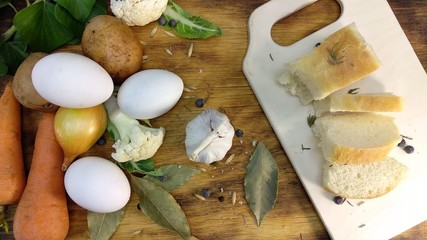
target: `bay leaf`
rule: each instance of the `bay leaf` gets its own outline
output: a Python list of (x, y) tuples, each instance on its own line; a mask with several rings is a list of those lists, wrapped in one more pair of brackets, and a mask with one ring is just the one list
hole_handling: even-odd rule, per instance
[(144, 214), (159, 225), (177, 233), (184, 239), (190, 239), (191, 235), (189, 225), (185, 214), (172, 195), (167, 191), (144, 178), (139, 178), (131, 175), (131, 182), (135, 192), (139, 198), (139, 205)]
[(117, 228), (124, 214), (124, 210), (123, 208), (117, 211), (109, 213), (99, 213), (88, 211), (87, 218), (90, 235), (91, 240), (107, 240), (113, 235)]
[(172, 164), (174, 165), (169, 165), (163, 166), (158, 168), (158, 171), (162, 172), (164, 176), (160, 177), (147, 175), (144, 178), (148, 180), (161, 187), (167, 191), (170, 191), (177, 188), (181, 186), (190, 180), (193, 176), (202, 170), (190, 168), (182, 165), (178, 165)]
[(275, 160), (271, 154), (261, 141), (257, 146), (249, 161), (247, 168), (247, 172), (244, 180), (245, 196), (250, 207), (256, 219), (258, 228), (260, 226), (262, 221), (268, 212), (273, 208), (277, 198), (278, 184), (278, 168)]

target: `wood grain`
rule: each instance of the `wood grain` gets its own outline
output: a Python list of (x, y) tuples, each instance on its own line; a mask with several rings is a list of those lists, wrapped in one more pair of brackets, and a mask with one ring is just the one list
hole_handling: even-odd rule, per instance
[[(157, 68), (169, 70), (179, 75), (192, 92), (184, 92), (183, 96), (176, 106), (168, 113), (152, 121), (155, 126), (163, 126), (166, 130), (166, 139), (154, 158), (156, 167), (172, 163), (195, 167), (204, 167), (207, 171), (197, 175), (185, 185), (171, 192), (187, 215), (192, 234), (199, 239), (329, 239), (329, 235), (310, 201), (254, 95), (242, 71), (242, 63), (247, 49), (247, 20), (252, 11), (267, 1), (263, 0), (238, 1), (224, 0), (206, 1), (200, 0), (183, 1), (175, 0), (179, 5), (190, 12), (200, 15), (220, 26), (223, 31), (223, 36), (202, 40), (187, 40), (168, 36), (160, 29), (150, 38), (150, 33), (157, 23), (152, 23), (146, 26), (132, 28), (142, 41), (146, 42), (145, 50), (148, 60), (144, 65), (145, 69)], [(229, 117), (234, 126), (244, 131), (244, 137), (233, 139), (233, 146), (225, 158), (232, 154), (237, 155), (229, 165), (222, 162), (209, 166), (192, 163), (186, 157), (184, 144), (186, 123), (206, 108), (222, 109)], [(263, 141), (275, 158), (279, 168), (279, 192), (275, 208), (266, 216), (260, 228), (256, 227), (255, 221), (244, 198), (243, 182), (249, 158), (254, 149), (254, 142)], [(301, 11), (296, 15), (281, 21), (272, 28), (272, 37), (281, 44), (288, 44), (333, 21), (339, 14), (339, 5), (333, 0), (320, 0), (319, 2)], [(419, 0), (388, 0), (422, 64), (427, 70), (427, 1)], [(133, 194), (125, 210), (125, 216), (112, 239), (180, 239), (177, 235), (158, 226), (136, 209), (137, 199)], [(26, 109), (23, 113), (23, 143), (27, 169), (29, 169), (39, 113)], [(69, 200), (69, 208), (71, 225), (67, 239), (89, 239), (86, 217), (86, 211)], [(427, 221), (399, 235), (394, 239), (419, 239), (427, 235)], [(95, 155), (109, 158), (112, 141), (103, 146), (96, 145), (84, 155)], [(8, 28), (13, 12), (8, 9), (0, 9), (0, 25), (2, 32)], [(200, 192), (202, 188), (210, 188), (213, 195), (203, 202), (192, 194)], [(205, 108), (197, 108), (194, 103), (196, 98), (208, 98)], [(65, 51), (82, 52), (79, 46), (71, 46), (61, 49)], [(10, 206), (7, 212), (9, 223), (13, 218), (15, 206)], [(190, 43), (194, 43), (194, 49), (191, 57), (186, 56)], [(235, 190), (237, 194), (237, 203), (233, 206), (230, 198)], [(0, 232), (0, 239), (14, 239), (11, 235)], [(168, 55), (164, 48), (172, 48), (173, 56)], [(218, 201), (219, 196), (224, 196), (225, 202)]]

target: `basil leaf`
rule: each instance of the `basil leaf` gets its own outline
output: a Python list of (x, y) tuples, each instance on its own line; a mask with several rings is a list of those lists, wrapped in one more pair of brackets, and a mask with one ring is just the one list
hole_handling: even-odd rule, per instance
[(163, 171), (159, 169), (156, 170), (154, 167), (153, 161), (150, 157), (150, 159), (137, 161), (138, 162), (132, 161), (122, 162), (118, 162), (119, 166), (124, 169), (125, 169), (131, 173), (137, 173), (151, 175), (155, 176), (159, 176), (163, 175)]
[(95, 0), (76, 1), (76, 0), (72, 1), (68, 0), (55, 0), (56, 2), (64, 8), (68, 10), (74, 18), (81, 22), (86, 22), (87, 19), (95, 3)]
[(13, 20), (13, 23), (16, 27), (17, 31), (20, 35), (28, 44), (35, 51), (49, 52), (70, 41), (73, 37), (73, 32), (60, 23), (54, 16), (54, 5), (51, 3), (46, 1), (42, 1), (33, 4), (23, 9), (16, 14)]
[(99, 213), (88, 211), (87, 216), (88, 226), (90, 234), (90, 240), (107, 240), (113, 235), (121, 221), (123, 217), (124, 213), (124, 208), (114, 212), (108, 213)]
[(151, 176), (148, 175), (144, 177), (146, 179), (161, 187), (167, 191), (170, 191), (175, 189), (181, 186), (187, 182), (196, 174), (200, 172), (200, 170), (198, 169), (194, 169), (181, 165), (166, 165), (168, 166), (163, 166), (158, 169), (163, 172), (163, 176), (167, 177), (165, 181), (160, 181), (159, 177)]
[(65, 26), (66, 26), (73, 32), (74, 38), (74, 39), (78, 39), (76, 43), (79, 43), (81, 39), (85, 26), (85, 24), (77, 20), (64, 8), (61, 5), (57, 4), (54, 8), (54, 13), (55, 17), (59, 22)]
[(202, 18), (198, 16), (194, 16), (184, 10), (176, 4), (171, 0), (169, 0), (165, 11), (163, 14), (167, 21), (174, 20), (177, 22), (176, 26), (172, 28), (167, 25), (164, 26), (169, 29), (173, 29), (180, 37), (191, 39), (200, 38), (204, 39), (208, 38), (212, 36), (221, 36), (222, 33), (219, 27)]
[(8, 72), (8, 67), (6, 63), (5, 63), (3, 59), (0, 58), (0, 77), (1, 77), (7, 74)]
[(108, 13), (108, 9), (107, 2), (104, 0), (96, 0), (90, 13), (88, 17), (87, 16), (87, 21), (88, 21), (94, 17), (100, 15), (105, 15)]
[(185, 214), (172, 195), (160, 187), (143, 178), (138, 178), (134, 176), (131, 176), (131, 182), (134, 190), (139, 198), (139, 205), (144, 214), (159, 225), (177, 233), (184, 239), (188, 239), (191, 237), (189, 225)]
[(258, 228), (259, 227), (266, 214), (272, 209), (277, 199), (278, 183), (278, 168), (275, 160), (271, 154), (262, 142), (259, 142), (252, 156), (251, 157), (247, 167), (247, 172), (244, 181), (245, 193), (248, 204), (254, 215), (256, 218)]
[(27, 56), (26, 49), (27, 45), (22, 41), (17, 40), (15, 41), (10, 41), (6, 42), (1, 39), (0, 37), (0, 56), (3, 62), (3, 64), (7, 65), (8, 71), (10, 74), (14, 75), (14, 74), (21, 63)]

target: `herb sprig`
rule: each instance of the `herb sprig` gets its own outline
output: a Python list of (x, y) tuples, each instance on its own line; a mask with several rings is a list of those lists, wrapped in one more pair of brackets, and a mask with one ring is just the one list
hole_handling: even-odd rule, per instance
[(336, 65), (342, 63), (343, 63), (343, 61), (344, 55), (340, 56), (339, 53), (339, 49), (337, 49), (337, 44), (339, 43), (335, 43), (331, 49), (329, 48), (327, 48), (329, 54), (328, 55), (328, 62), (332, 65)]

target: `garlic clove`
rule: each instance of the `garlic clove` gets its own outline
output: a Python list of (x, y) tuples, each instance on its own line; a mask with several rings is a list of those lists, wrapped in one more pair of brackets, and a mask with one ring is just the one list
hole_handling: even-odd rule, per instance
[(214, 109), (206, 109), (195, 118), (188, 123), (186, 129), (186, 136), (185, 143), (187, 155), (191, 161), (202, 162), (208, 165), (213, 162), (222, 160), (231, 147), (232, 145), (232, 140), (234, 136), (234, 129), (226, 115)]

